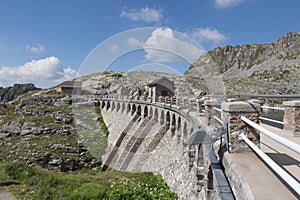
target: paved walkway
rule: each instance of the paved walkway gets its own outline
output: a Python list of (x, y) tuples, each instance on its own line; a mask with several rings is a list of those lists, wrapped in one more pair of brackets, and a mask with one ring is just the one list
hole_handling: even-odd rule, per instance
[[(227, 154), (226, 159), (229, 159), (231, 163), (233, 163), (236, 170), (238, 170), (243, 177), (239, 177), (247, 182), (255, 199), (268, 199), (273, 200), (292, 199), (296, 199), (300, 198), (298, 195), (298, 197), (293, 194), (292, 190), (286, 187), (285, 183), (277, 177), (255, 153), (251, 152), (245, 152), (241, 153)], [(300, 181), (300, 155), (293, 151), (279, 144), (261, 133), (261, 149), (279, 165), (292, 175), (296, 180)], [(300, 144), (300, 137), (294, 137), (290, 134), (280, 129), (275, 128), (264, 124), (262, 124), (263, 127), (297, 143)]]
[(11, 195), (12, 194), (8, 192), (5, 187), (1, 187), (0, 185), (0, 200), (15, 200), (15, 198)]

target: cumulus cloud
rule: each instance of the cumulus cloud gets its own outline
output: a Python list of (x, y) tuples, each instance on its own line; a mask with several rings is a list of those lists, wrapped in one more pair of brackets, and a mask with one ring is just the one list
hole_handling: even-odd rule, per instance
[(203, 28), (198, 28), (188, 33), (188, 34), (195, 39), (200, 42), (204, 42), (202, 43), (208, 42), (212, 42), (216, 44), (222, 42), (226, 41), (227, 39), (227, 38), (224, 34), (220, 33), (217, 29)]
[(21, 66), (14, 67), (10, 67), (6, 66), (0, 68), (0, 84), (6, 86), (11, 85), (15, 83), (33, 83), (40, 87), (47, 87), (51, 86), (59, 81), (67, 80), (77, 75), (76, 71), (70, 68), (66, 68), (64, 69), (62, 64), (60, 60), (56, 57), (48, 57), (43, 59), (35, 60), (28, 62)]
[(26, 45), (25, 48), (26, 50), (34, 53), (44, 52), (46, 50), (44, 46), (41, 45), (33, 46)]
[(246, 0), (216, 0), (215, 3), (216, 8), (222, 9), (232, 7), (237, 5), (245, 1)]
[(127, 18), (132, 21), (141, 21), (149, 23), (153, 22), (155, 23), (159, 23), (163, 18), (163, 13), (162, 9), (157, 9), (146, 7), (145, 8), (137, 9), (123, 9), (123, 10), (120, 15), (122, 17)]
[(200, 57), (200, 55), (204, 53), (204, 50), (193, 44), (183, 39), (178, 39), (180, 38), (175, 37), (173, 30), (169, 28), (164, 29), (158, 28), (153, 31), (151, 35), (146, 41), (143, 47), (146, 53), (145, 59), (155, 62), (177, 62), (183, 59), (191, 63)]

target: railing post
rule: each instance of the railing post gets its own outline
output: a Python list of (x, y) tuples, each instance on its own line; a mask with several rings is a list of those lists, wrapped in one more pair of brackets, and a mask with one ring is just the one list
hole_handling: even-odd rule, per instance
[(189, 100), (189, 111), (192, 112), (197, 110), (193, 107), (196, 106), (196, 100), (192, 98), (190, 99)]
[(163, 103), (163, 97), (161, 96), (158, 97), (159, 101), (157, 102), (162, 103)]
[(204, 110), (204, 105), (203, 105), (205, 100), (202, 98), (201, 99), (197, 99), (196, 101), (198, 114), (204, 113), (201, 111)]
[(296, 101), (287, 101), (283, 102), (283, 105), (285, 109), (284, 114), (283, 123), (284, 121), (284, 130), (293, 133), (294, 136), (300, 136), (300, 101), (298, 100), (294, 100)]
[(224, 102), (221, 104), (222, 114), (222, 120), (228, 123), (228, 134), (229, 152), (232, 153), (243, 151), (251, 151), (251, 148), (238, 136), (243, 132), (253, 143), (259, 147), (260, 143), (260, 132), (255, 129), (251, 127), (245, 123), (241, 120), (241, 116), (244, 116), (250, 120), (255, 122), (259, 122), (259, 118), (261, 111), (260, 104), (252, 103), (250, 102), (237, 101), (233, 102)]
[(176, 106), (179, 107), (181, 106), (181, 101), (182, 99), (178, 97), (176, 99)]
[(211, 100), (207, 100), (204, 102), (205, 108), (205, 124), (209, 126), (212, 125), (217, 124), (213, 118), (215, 115), (216, 117), (217, 112), (213, 108), (219, 105), (220, 105), (219, 101), (215, 100), (217, 99), (213, 99)]

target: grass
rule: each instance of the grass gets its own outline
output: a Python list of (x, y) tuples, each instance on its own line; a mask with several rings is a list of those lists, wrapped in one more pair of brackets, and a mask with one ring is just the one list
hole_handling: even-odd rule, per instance
[(95, 109), (96, 114), (99, 116), (99, 122), (102, 130), (105, 135), (107, 136), (109, 135), (109, 131), (108, 128), (105, 123), (103, 117), (101, 113), (101, 110), (99, 106), (96, 106)]
[(151, 173), (145, 173), (113, 172), (97, 172), (90, 170), (82, 170), (72, 174), (57, 172), (47, 171), (38, 166), (31, 167), (21, 164), (0, 164), (0, 184), (9, 182), (8, 187), (9, 191), (13, 193), (16, 199), (24, 199), (28, 200), (43, 199), (77, 199), (111, 199), (115, 200), (120, 199), (177, 199), (175, 193), (171, 192), (168, 186), (164, 182), (160, 175), (154, 175)]

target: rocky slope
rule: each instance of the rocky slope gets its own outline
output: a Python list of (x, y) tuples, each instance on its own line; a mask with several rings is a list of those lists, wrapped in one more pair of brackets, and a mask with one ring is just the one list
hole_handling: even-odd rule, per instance
[(174, 83), (175, 91), (175, 95), (185, 97), (193, 96), (194, 94), (193, 88), (192, 88), (190, 83), (182, 76), (176, 74), (164, 73), (160, 72), (140, 71), (133, 71), (128, 73), (120, 72), (105, 72), (94, 74), (76, 79), (78, 81), (82, 82), (83, 90), (91, 92), (93, 94), (107, 94), (130, 95), (134, 96), (141, 95), (148, 96), (148, 89), (147, 85), (153, 81), (162, 77), (166, 77)]
[(5, 88), (0, 87), (0, 103), (3, 102), (8, 102), (13, 100), (20, 95), (21, 95), (33, 90), (39, 90), (39, 88), (35, 87), (34, 84), (28, 83), (30, 84), (15, 84), (12, 86)]
[[(100, 129), (90, 130), (87, 123), (81, 121), (77, 125), (77, 120), (73, 113), (72, 100), (70, 96), (59, 93), (51, 89), (46, 90), (32, 91), (23, 95), (11, 102), (6, 104), (6, 108), (0, 111), (0, 162), (11, 163), (24, 163), (30, 165), (38, 164), (46, 168), (58, 171), (71, 171), (83, 168), (93, 168), (101, 165), (101, 158), (92, 156), (92, 151), (102, 151), (98, 149), (89, 149), (83, 142), (78, 131), (81, 127), (85, 127), (85, 141), (94, 137), (103, 139)], [(99, 124), (97, 112), (87, 113), (87, 109), (82, 109), (81, 114), (89, 118), (89, 121)], [(101, 147), (105, 149), (106, 139)]]
[(300, 93), (300, 89), (298, 86), (300, 82), (299, 78), (300, 72), (300, 32), (292, 32), (280, 37), (277, 41), (266, 44), (252, 44), (233, 46), (227, 46), (223, 48), (216, 48), (203, 55), (194, 63), (190, 67), (185, 76), (196, 88), (198, 83), (203, 90), (210, 90), (209, 83), (213, 76), (216, 80), (223, 80), (224, 84), (224, 88), (222, 88), (222, 84), (220, 83), (221, 90), (227, 93)]

